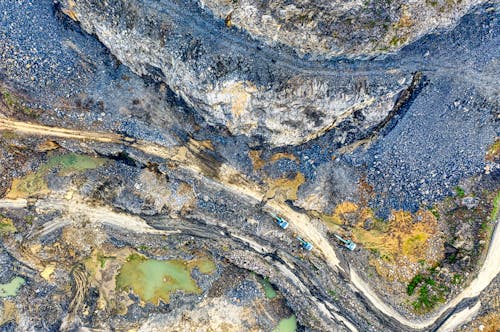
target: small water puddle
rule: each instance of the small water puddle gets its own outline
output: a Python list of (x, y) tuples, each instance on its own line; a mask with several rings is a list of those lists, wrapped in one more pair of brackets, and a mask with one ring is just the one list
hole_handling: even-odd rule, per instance
[(16, 296), (21, 286), (25, 284), (25, 280), (23, 278), (19, 277), (15, 277), (8, 283), (4, 284), (0, 284), (0, 298), (12, 296)]
[(276, 297), (277, 296), (277, 292), (276, 291), (271, 284), (267, 278), (259, 278), (259, 281), (262, 286), (264, 290), (265, 295), (267, 299), (272, 299)]
[(272, 332), (295, 332), (297, 328), (297, 322), (296, 317), (297, 316), (293, 315), (288, 318), (287, 318), (280, 320), (279, 324), (278, 325)]

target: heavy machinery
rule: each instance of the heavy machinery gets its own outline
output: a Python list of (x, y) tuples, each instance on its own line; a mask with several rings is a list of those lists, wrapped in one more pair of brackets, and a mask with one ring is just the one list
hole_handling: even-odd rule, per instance
[(283, 229), (288, 229), (286, 228), (290, 225), (289, 224), (287, 221), (280, 217), (272, 213), (269, 214), (275, 219), (275, 220), (279, 226), (280, 227)]
[(335, 237), (345, 245), (343, 246), (352, 251), (355, 250), (356, 246), (356, 245), (353, 241), (349, 240), (346, 240), (339, 236), (340, 235), (334, 234)]
[(302, 237), (297, 236), (297, 238), (301, 244), (301, 245), (305, 250), (310, 251), (313, 249), (313, 245), (309, 242), (306, 241), (301, 238)]

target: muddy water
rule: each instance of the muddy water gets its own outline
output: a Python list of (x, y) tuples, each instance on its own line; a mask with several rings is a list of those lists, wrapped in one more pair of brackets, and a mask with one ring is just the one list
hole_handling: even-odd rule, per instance
[(45, 178), (50, 171), (56, 168), (59, 170), (59, 175), (63, 176), (73, 172), (81, 172), (89, 169), (93, 169), (102, 165), (107, 161), (104, 159), (91, 157), (70, 153), (53, 157), (44, 165), (41, 166), (36, 172), (28, 174), (21, 178), (14, 179), (11, 190), (8, 193), (6, 197), (15, 199), (18, 198), (26, 198), (32, 196), (41, 195), (50, 193), (47, 183)]
[(272, 331), (274, 332), (292, 332), (296, 331), (297, 327), (297, 322), (296, 317), (297, 316), (293, 315), (288, 318), (282, 319), (279, 323), (277, 327)]
[(15, 277), (8, 283), (4, 284), (0, 284), (0, 298), (4, 297), (15, 296), (19, 290), (21, 286), (25, 284), (25, 280), (23, 278), (19, 277)]
[(277, 292), (276, 291), (272, 286), (270, 282), (266, 279), (259, 279), (260, 282), (264, 290), (266, 298), (271, 299), (275, 298), (277, 296)]
[(194, 267), (198, 268), (201, 273), (210, 273), (215, 269), (215, 265), (211, 262), (207, 260), (200, 260), (188, 261), (176, 260), (162, 261), (147, 259), (145, 257), (134, 254), (130, 256), (120, 271), (117, 277), (117, 288), (124, 290), (130, 289), (144, 301), (158, 304), (160, 300), (168, 302), (171, 294), (177, 291), (182, 291), (186, 293), (197, 294), (201, 293), (201, 290), (191, 276), (191, 272)]

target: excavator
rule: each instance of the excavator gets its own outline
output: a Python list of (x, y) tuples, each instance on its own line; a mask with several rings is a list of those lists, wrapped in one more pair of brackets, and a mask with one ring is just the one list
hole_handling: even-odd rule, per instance
[(350, 240), (346, 240), (339, 236), (340, 235), (335, 234), (334, 235), (338, 240), (344, 244), (344, 247), (352, 251), (354, 251), (356, 247), (356, 244), (354, 242)]
[(308, 251), (311, 251), (313, 249), (313, 245), (309, 242), (305, 241), (305, 240), (298, 236), (296, 238), (298, 239), (301, 244), (302, 248)]
[[(271, 212), (268, 213), (275, 219), (275, 220), (279, 227), (280, 227), (284, 230), (288, 228), (289, 224), (286, 220), (278, 216)], [(309, 242), (294, 234), (304, 250), (310, 251), (313, 249), (313, 245)]]
[(287, 229), (289, 225), (289, 223), (287, 221), (280, 217), (272, 213), (269, 214), (274, 218), (280, 228), (281, 227), (283, 229)]

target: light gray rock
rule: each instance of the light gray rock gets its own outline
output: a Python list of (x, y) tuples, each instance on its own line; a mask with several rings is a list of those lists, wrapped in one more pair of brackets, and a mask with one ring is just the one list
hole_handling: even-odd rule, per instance
[(362, 68), (357, 64), (341, 59), (330, 61), (308, 61), (301, 58), (291, 49), (281, 45), (271, 48), (242, 31), (226, 27), (223, 20), (214, 18), (211, 13), (194, 2), (118, 0), (107, 1), (85, 0), (76, 2), (66, 0), (64, 11), (72, 18), (80, 22), (85, 30), (96, 35), (115, 56), (138, 74), (152, 76), (165, 82), (191, 106), (199, 112), (209, 124), (226, 126), (233, 135), (259, 136), (265, 142), (274, 146), (295, 145), (312, 139), (335, 127), (345, 119), (351, 118), (356, 110), (362, 114), (358, 127), (362, 130), (372, 128), (382, 121), (392, 108), (399, 92), (408, 87), (411, 81), (411, 71), (405, 72), (379, 63)]
[(340, 55), (351, 56), (378, 53), (398, 49), (426, 33), (439, 28), (452, 25), (473, 5), (484, 1), (465, 0), (446, 0), (418, 1), (396, 0), (391, 1), (369, 0), (346, 1), (290, 0), (269, 1), (265, 0), (199, 0), (201, 4), (211, 9), (218, 17), (230, 19), (231, 24), (247, 31), (252, 35), (271, 45), (283, 43), (292, 47), (300, 54), (308, 54), (331, 57)]

